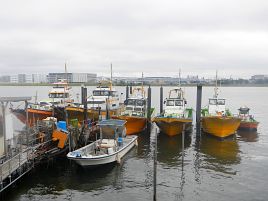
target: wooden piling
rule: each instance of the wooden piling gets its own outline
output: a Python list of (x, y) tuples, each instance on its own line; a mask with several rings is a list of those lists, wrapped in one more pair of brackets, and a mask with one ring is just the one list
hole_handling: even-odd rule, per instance
[(126, 89), (126, 101), (128, 99), (129, 95), (129, 86), (127, 84)]
[(87, 89), (85, 86), (83, 89), (83, 98), (84, 112), (84, 123), (87, 124), (88, 122), (88, 117), (87, 108), (88, 110), (87, 105)]
[(151, 88), (149, 84), (148, 91), (148, 95), (147, 102), (148, 100), (147, 105), (147, 119), (150, 123), (151, 119)]
[(196, 110), (196, 135), (199, 136), (200, 136), (201, 130), (201, 112), (202, 96), (202, 86), (203, 85), (199, 84), (197, 86), (197, 95)]
[(163, 112), (163, 88), (161, 85), (160, 90), (160, 114), (164, 113)]
[(154, 155), (154, 164), (153, 169), (154, 167), (153, 172), (153, 200), (156, 201), (156, 194), (157, 178), (157, 138), (158, 132), (157, 134), (157, 129), (155, 129), (155, 140)]
[(185, 134), (185, 123), (183, 124), (182, 135), (182, 169), (183, 171), (184, 163), (184, 148)]

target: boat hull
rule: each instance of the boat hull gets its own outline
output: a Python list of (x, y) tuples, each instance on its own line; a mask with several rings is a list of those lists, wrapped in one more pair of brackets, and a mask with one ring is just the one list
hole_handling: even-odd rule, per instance
[(204, 132), (212, 135), (217, 137), (224, 138), (234, 134), (238, 128), (240, 124), (241, 120), (240, 118), (232, 117), (213, 116), (208, 116), (210, 117), (202, 117), (202, 128)]
[(245, 121), (241, 121), (241, 122), (238, 129), (240, 130), (251, 131), (257, 131), (257, 129), (259, 122), (253, 122)]
[(126, 125), (126, 133), (127, 135), (131, 135), (139, 133), (143, 131), (146, 127), (147, 119), (144, 117), (125, 116), (112, 116), (113, 119), (118, 119), (127, 121), (126, 122), (125, 127)]
[(173, 136), (181, 134), (183, 130), (183, 126), (185, 123), (185, 130), (188, 131), (191, 129), (192, 124), (192, 120), (190, 119), (175, 118), (163, 117), (157, 117), (155, 118), (154, 118), (153, 122), (155, 122), (159, 128), (162, 133), (164, 133), (169, 136)]
[[(69, 106), (70, 107), (66, 107), (65, 110), (66, 110), (68, 114), (68, 118), (69, 120), (74, 119), (78, 119), (78, 121), (81, 125), (84, 120), (84, 109), (82, 108), (77, 107), (73, 107)], [(88, 110), (87, 113), (88, 119), (91, 119), (93, 121), (97, 121), (99, 118), (98, 112), (93, 110)]]
[(68, 159), (74, 160), (78, 165), (85, 167), (89, 167), (103, 165), (115, 162), (120, 162), (122, 157), (124, 156), (136, 145), (137, 141), (137, 136), (133, 136), (133, 138), (128, 144), (124, 146), (114, 153), (109, 155), (110, 154), (103, 156), (91, 158), (72, 157), (69, 154), (67, 155)]

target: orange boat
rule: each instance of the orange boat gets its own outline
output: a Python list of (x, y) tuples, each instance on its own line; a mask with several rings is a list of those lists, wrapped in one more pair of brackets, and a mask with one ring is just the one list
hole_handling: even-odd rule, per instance
[(202, 128), (204, 132), (208, 133), (217, 137), (224, 138), (231, 135), (235, 133), (239, 126), (241, 121), (241, 119), (236, 117), (230, 116), (205, 116), (207, 117), (202, 117)]
[(153, 120), (159, 128), (162, 133), (164, 133), (169, 136), (173, 136), (181, 134), (183, 130), (183, 125), (185, 125), (185, 131), (190, 131), (192, 127), (192, 109), (190, 108), (186, 108), (186, 101), (184, 97), (184, 93), (182, 89), (180, 88), (176, 88), (169, 91), (169, 97), (164, 101), (165, 106), (163, 114), (161, 114), (153, 119)]
[(185, 123), (185, 131), (190, 131), (192, 127), (192, 119), (176, 118), (157, 117), (156, 117), (153, 121), (155, 122), (160, 129), (160, 131), (164, 133), (169, 136), (173, 136), (181, 134), (183, 130), (183, 126)]
[(240, 130), (251, 131), (257, 131), (257, 129), (259, 122), (255, 120), (255, 118), (251, 115), (249, 113), (250, 108), (249, 110), (249, 108), (245, 106), (246, 107), (241, 107), (237, 110), (239, 110), (239, 117), (243, 119), (242, 120), (238, 129)]
[(218, 98), (217, 76), (216, 74), (216, 86), (214, 90), (215, 92), (214, 97), (209, 99), (209, 101), (208, 108), (204, 109), (202, 109), (202, 128), (204, 132), (213, 135), (217, 137), (224, 138), (231, 135), (235, 133), (239, 126), (241, 121), (241, 118), (233, 116), (227, 108), (226, 110), (226, 106), (225, 104), (226, 100), (222, 98)]
[[(57, 118), (57, 120), (64, 120), (65, 118), (64, 109), (65, 105), (70, 105), (73, 101), (70, 96), (68, 84), (65, 80), (60, 80), (62, 81), (52, 84), (54, 85), (52, 89), (50, 90), (48, 95), (49, 99), (40, 101), (39, 103), (31, 103), (29, 104), (27, 109), (28, 115), (28, 120), (29, 126), (33, 126), (38, 120), (46, 119), (45, 118), (53, 116)], [(26, 109), (14, 109), (12, 111), (19, 120), (21, 120), (24, 124), (26, 121)]]
[(143, 117), (126, 116), (124, 116), (120, 115), (122, 116), (112, 116), (113, 119), (125, 120), (126, 122), (126, 134), (129, 135), (130, 135), (142, 132), (146, 127), (147, 122), (147, 118)]
[[(126, 122), (126, 134), (129, 135), (136, 134), (141, 132), (146, 128), (147, 122), (147, 100), (143, 86), (141, 87), (135, 87), (132, 92), (131, 98), (130, 96), (125, 102), (125, 106), (126, 105), (125, 109), (121, 114), (112, 116), (113, 119), (118, 119), (127, 121)], [(151, 109), (149, 116), (152, 113), (154, 109)]]

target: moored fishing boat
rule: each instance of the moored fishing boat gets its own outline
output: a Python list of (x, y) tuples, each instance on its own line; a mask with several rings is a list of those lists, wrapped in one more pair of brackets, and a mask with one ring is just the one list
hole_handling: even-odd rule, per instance
[[(111, 118), (116, 119), (125, 120), (126, 122), (127, 135), (129, 135), (136, 134), (141, 132), (146, 128), (148, 115), (147, 112), (147, 97), (146, 97), (144, 89), (142, 85), (141, 87), (135, 87), (132, 92), (130, 97), (125, 100), (125, 106), (126, 104), (125, 110), (118, 115), (111, 116), (113, 117)], [(149, 115), (150, 115), (150, 117), (153, 110), (153, 108)]]
[(35, 103), (29, 103), (27, 108), (23, 109), (12, 109), (12, 111), (17, 117), (19, 119), (25, 124), (27, 116), (26, 113), (28, 113), (28, 122), (29, 126), (33, 126), (38, 120), (46, 119), (45, 118), (53, 116), (57, 118), (59, 120), (65, 120), (64, 108), (67, 104), (68, 105), (72, 104), (73, 100), (71, 98), (70, 89), (66, 80), (60, 80), (59, 82), (55, 83), (53, 83), (53, 88), (49, 91), (48, 95), (48, 99), (40, 101), (41, 102)]
[(240, 130), (251, 131), (257, 131), (257, 129), (259, 122), (255, 120), (254, 116), (250, 115), (249, 112), (250, 108), (249, 108), (245, 106), (243, 107), (241, 107), (237, 110), (239, 110), (239, 116), (242, 120), (241, 121), (238, 129)]
[(93, 91), (92, 96), (90, 96), (87, 100), (87, 108), (93, 111), (98, 111), (98, 114), (99, 112), (101, 118), (99, 119), (106, 119), (113, 115), (118, 115), (123, 110), (123, 106), (120, 102), (120, 97), (118, 91), (113, 87), (112, 80), (112, 64), (111, 67), (111, 75), (110, 82), (99, 82), (99, 86), (96, 87)]
[(208, 107), (204, 109), (203, 108), (201, 112), (202, 114), (201, 122), (202, 120), (202, 128), (204, 132), (212, 135), (217, 137), (224, 138), (229, 136), (235, 133), (238, 128), (240, 124), (241, 120), (240, 118), (233, 115), (231, 113), (227, 108), (226, 110), (226, 99), (220, 98), (218, 97), (217, 76), (216, 77), (216, 85), (214, 89), (215, 92), (213, 98), (209, 99)]
[(128, 153), (137, 143), (137, 136), (131, 135), (133, 136), (125, 136), (125, 121), (121, 120), (104, 120), (97, 123), (100, 128), (100, 138), (94, 142), (81, 148), (67, 154), (68, 159), (73, 160), (78, 164), (84, 167), (90, 167), (99, 165), (103, 165), (114, 162), (120, 162), (122, 157)]
[(190, 131), (192, 127), (192, 108), (186, 108), (187, 101), (185, 99), (183, 90), (181, 88), (178, 88), (170, 90), (169, 95), (166, 99), (164, 103), (164, 112), (153, 119), (153, 120), (159, 128), (161, 132), (165, 133), (166, 135), (171, 136), (177, 135), (182, 133), (184, 125), (185, 125), (185, 131)]

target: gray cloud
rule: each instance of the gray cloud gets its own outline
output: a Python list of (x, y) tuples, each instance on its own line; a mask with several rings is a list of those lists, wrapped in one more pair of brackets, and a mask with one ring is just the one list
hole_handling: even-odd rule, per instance
[(63, 71), (64, 62), (68, 61), (69, 71), (84, 72), (96, 72), (100, 74), (108, 74), (109, 64), (113, 62), (115, 71), (123, 75), (136, 75), (143, 71), (149, 75), (175, 75), (180, 67), (185, 74), (198, 74), (202, 76), (212, 76), (218, 68), (223, 76), (246, 77), (252, 74), (267, 73), (268, 59), (266, 55), (268, 51), (268, 2), (264, 1), (236, 0), (238, 1), (223, 0), (183, 0), (179, 1), (171, 0), (161, 1), (157, 0), (151, 1), (138, 0), (134, 1), (119, 0), (109, 1), (64, 0), (28, 1), (11, 0), (6, 2), (2, 2), (0, 16), (0, 73), (5, 74), (24, 71), (30, 73), (57, 71)]

